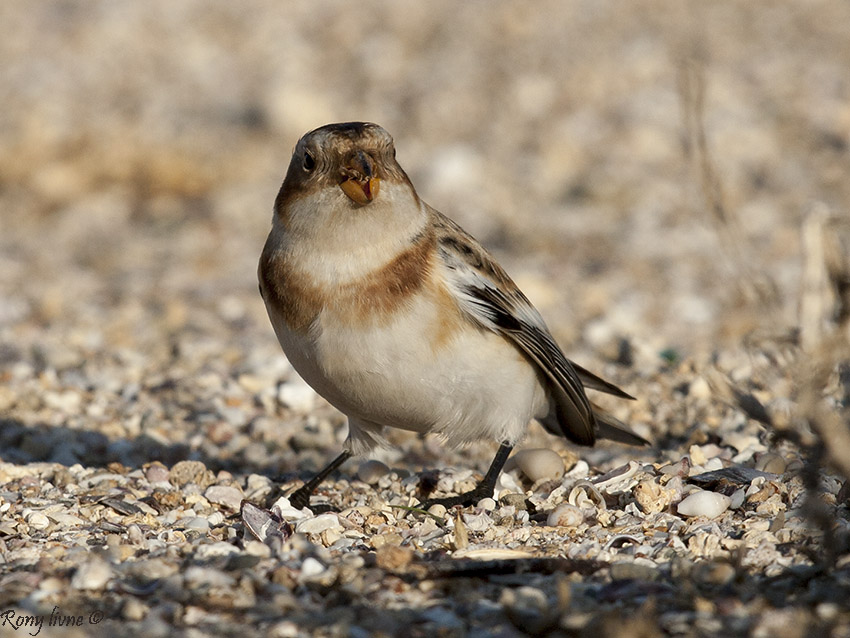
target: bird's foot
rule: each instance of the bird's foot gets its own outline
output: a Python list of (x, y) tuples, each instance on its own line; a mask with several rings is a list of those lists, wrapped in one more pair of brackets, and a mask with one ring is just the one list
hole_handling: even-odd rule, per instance
[(329, 503), (324, 503), (310, 504), (310, 498), (312, 493), (312, 489), (305, 489), (302, 487), (295, 491), (287, 497), (292, 507), (298, 509), (308, 508), (315, 516), (324, 513), (338, 511), (334, 506)]
[(418, 506), (420, 509), (427, 510), (434, 505), (441, 505), (447, 509), (457, 506), (466, 507), (475, 505), (484, 498), (492, 498), (493, 492), (493, 486), (479, 485), (474, 489), (456, 496), (428, 499)]

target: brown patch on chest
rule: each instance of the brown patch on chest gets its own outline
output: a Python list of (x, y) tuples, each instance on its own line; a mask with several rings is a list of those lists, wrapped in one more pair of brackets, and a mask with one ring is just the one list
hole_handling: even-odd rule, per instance
[(350, 325), (380, 325), (389, 322), (408, 300), (421, 291), (429, 279), (434, 256), (434, 236), (426, 235), (385, 265), (360, 279), (337, 286), (317, 285), (309, 275), (294, 270), (287, 264), (284, 256), (266, 245), (259, 266), (260, 290), (267, 304), (281, 314), (290, 330), (304, 334), (323, 311), (332, 313)]
[(406, 302), (421, 291), (430, 277), (430, 271), (434, 254), (434, 245), (432, 236), (424, 236), (384, 266), (357, 281), (340, 286), (328, 307), (336, 313), (345, 316), (350, 322), (368, 325), (385, 324), (391, 320), (394, 314), (402, 308)]
[(308, 278), (288, 268), (284, 258), (273, 250), (267, 242), (261, 257), (258, 270), (260, 292), (266, 304), (270, 314), (274, 311), (282, 316), (288, 328), (294, 332), (304, 334), (323, 308), (324, 300), (319, 289), (313, 285)]

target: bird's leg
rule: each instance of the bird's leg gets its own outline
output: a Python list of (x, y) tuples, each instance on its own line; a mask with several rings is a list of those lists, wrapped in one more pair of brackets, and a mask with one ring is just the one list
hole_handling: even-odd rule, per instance
[(348, 450), (344, 451), (302, 486), (291, 494), (288, 497), (290, 504), (297, 509), (308, 507), (315, 513), (320, 513), (320, 511), (329, 511), (329, 506), (322, 504), (311, 507), (309, 504), (310, 497), (316, 488), (335, 470), (353, 455)]
[(453, 497), (429, 499), (419, 505), (420, 509), (427, 509), (434, 505), (439, 504), (449, 508), (457, 505), (466, 506), (472, 505), (484, 498), (492, 498), (497, 478), (512, 450), (513, 446), (506, 442), (502, 442), (488, 470), (483, 478), (473, 490)]

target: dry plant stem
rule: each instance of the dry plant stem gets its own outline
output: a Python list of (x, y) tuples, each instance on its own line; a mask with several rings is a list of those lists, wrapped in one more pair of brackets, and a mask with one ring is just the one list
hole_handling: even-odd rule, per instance
[(680, 66), (678, 76), (679, 94), (686, 139), (686, 151), (695, 182), (699, 184), (701, 196), (710, 219), (737, 278), (739, 289), (747, 301), (763, 307), (776, 307), (778, 303), (777, 286), (771, 278), (752, 265), (752, 257), (755, 251), (746, 242), (736, 212), (725, 205), (722, 184), (710, 152), (705, 127), (705, 108), (706, 86), (704, 65), (692, 55), (687, 57)]

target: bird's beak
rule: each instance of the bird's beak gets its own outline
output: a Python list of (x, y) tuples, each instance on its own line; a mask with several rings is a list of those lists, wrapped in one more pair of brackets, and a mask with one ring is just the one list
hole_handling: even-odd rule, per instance
[(349, 157), (343, 170), (343, 180), (340, 184), (341, 190), (355, 203), (362, 206), (371, 202), (378, 195), (380, 184), (380, 179), (374, 176), (374, 161), (368, 154), (358, 150)]

